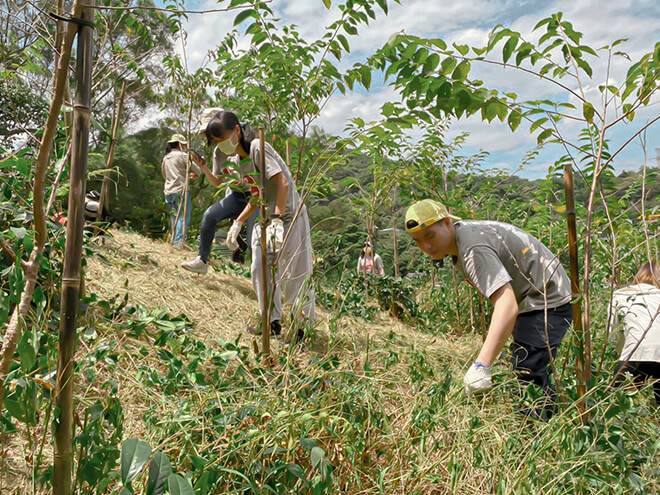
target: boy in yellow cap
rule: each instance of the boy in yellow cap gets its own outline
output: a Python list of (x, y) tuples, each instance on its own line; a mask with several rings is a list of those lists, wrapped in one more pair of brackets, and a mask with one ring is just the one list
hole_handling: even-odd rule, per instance
[(554, 402), (554, 387), (550, 380), (550, 360), (555, 357), (559, 345), (572, 321), (570, 281), (558, 258), (544, 245), (530, 234), (510, 224), (495, 221), (463, 220), (450, 214), (444, 205), (430, 198), (413, 204), (406, 212), (406, 229), (421, 250), (437, 261), (451, 255), (456, 266), (473, 286), (493, 303), (493, 313), (486, 338), (476, 361), (471, 365), (464, 378), (465, 391), (469, 395), (492, 387), (491, 366), (512, 333), (512, 366), (521, 380), (534, 382), (541, 387)]

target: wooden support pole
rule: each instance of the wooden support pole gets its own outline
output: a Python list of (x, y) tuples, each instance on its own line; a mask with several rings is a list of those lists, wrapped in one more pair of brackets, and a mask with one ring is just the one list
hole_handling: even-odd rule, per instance
[(68, 216), (62, 284), (59, 337), (59, 349), (57, 378), (55, 394), (56, 406), (59, 413), (55, 421), (54, 448), (53, 495), (70, 495), (72, 490), (73, 444), (73, 374), (79, 292), (84, 220), (84, 201), (86, 182), (91, 107), (93, 28), (85, 23), (93, 22), (95, 0), (82, 0), (81, 22), (78, 32), (76, 70), (76, 94), (74, 104), (74, 130), (72, 140), (72, 154), (68, 211)]
[(575, 200), (574, 199), (574, 191), (572, 165), (569, 163), (564, 166), (564, 173), (566, 204), (566, 214), (568, 234), (570, 265), (571, 290), (572, 294), (573, 324), (575, 331), (579, 338), (578, 347), (578, 355), (576, 359), (577, 383), (578, 396), (580, 400), (586, 393), (586, 384), (590, 377), (590, 371), (586, 366), (585, 351), (582, 318), (579, 277)]
[(262, 343), (263, 363), (270, 363), (270, 309), (268, 275), (267, 240), (266, 236), (267, 220), (266, 190), (267, 180), (265, 166), (265, 136), (264, 125), (260, 123), (259, 128), (260, 158), (261, 184), (260, 199), (261, 197), (260, 216), (260, 233), (262, 280), (262, 302), (261, 306), (262, 326)]
[(397, 225), (395, 215), (395, 207), (397, 196), (397, 188), (396, 183), (393, 189), (393, 196), (391, 204), (391, 212), (393, 231), (393, 240), (394, 260), (393, 258), (394, 266), (394, 274), (395, 278), (399, 278), (400, 274), (399, 266), (398, 245)]
[(291, 144), (289, 139), (287, 139), (286, 142), (286, 162), (287, 166), (291, 172)]

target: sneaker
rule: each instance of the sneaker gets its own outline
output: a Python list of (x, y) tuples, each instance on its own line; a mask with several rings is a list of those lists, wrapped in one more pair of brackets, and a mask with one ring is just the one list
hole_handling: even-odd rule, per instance
[(182, 263), (181, 266), (185, 269), (192, 272), (202, 274), (206, 274), (208, 270), (208, 263), (204, 262), (198, 255), (194, 260), (187, 262)]
[(271, 335), (273, 335), (276, 337), (281, 337), (281, 325), (279, 320), (275, 320), (271, 322), (270, 329)]

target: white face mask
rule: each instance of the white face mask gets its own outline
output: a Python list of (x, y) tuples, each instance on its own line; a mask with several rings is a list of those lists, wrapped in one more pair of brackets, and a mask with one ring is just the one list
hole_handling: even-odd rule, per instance
[(234, 154), (238, 145), (238, 141), (235, 145), (231, 140), (231, 137), (218, 143), (218, 147), (221, 152), (226, 155), (230, 156)]

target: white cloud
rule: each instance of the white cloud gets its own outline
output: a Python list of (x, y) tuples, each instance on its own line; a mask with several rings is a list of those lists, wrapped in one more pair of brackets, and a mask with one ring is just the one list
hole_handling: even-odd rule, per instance
[[(660, 13), (660, 3), (652, 0), (605, 2), (601, 0), (557, 0), (549, 2), (512, 0), (497, 1), (477, 0), (470, 2), (455, 0), (403, 0), (400, 6), (389, 0), (389, 15), (385, 16), (376, 8), (377, 19), (368, 26), (360, 26), (358, 37), (348, 37), (353, 51), (341, 64), (349, 64), (360, 60), (384, 44), (392, 34), (403, 30), (410, 34), (442, 38), (449, 42), (484, 45), (490, 30), (499, 22), (521, 32), (526, 39), (537, 40), (541, 32), (532, 33), (533, 26), (542, 18), (559, 11), (564, 13), (563, 19), (571, 22), (575, 29), (584, 33), (583, 43), (598, 48), (619, 38), (631, 38), (619, 48), (635, 60), (652, 49), (659, 38), (657, 24)], [(534, 147), (536, 141), (523, 124), (517, 133), (512, 133), (505, 123), (483, 123), (478, 116), (459, 121), (452, 130), (454, 134), (463, 130), (471, 132), (466, 148), (475, 150), (481, 148), (491, 152), (498, 163), (519, 162), (525, 152)], [(360, 117), (368, 121), (378, 119), (380, 106), (385, 102), (399, 99), (391, 88), (374, 86), (369, 93), (334, 94), (316, 123), (331, 133), (341, 134), (349, 118)], [(473, 74), (483, 80), (487, 86), (518, 93), (522, 99), (549, 98), (577, 102), (566, 90), (519, 71), (474, 63)], [(296, 24), (303, 38), (309, 41), (320, 38), (325, 30), (340, 14), (335, 1), (330, 9), (326, 9), (320, 0), (277, 0), (270, 5), (283, 24)], [(213, 49), (232, 27), (236, 12), (191, 15), (184, 28), (188, 31), (187, 54), (191, 71), (204, 62), (208, 49)], [(602, 97), (596, 86), (605, 80), (608, 60), (603, 57), (593, 60), (594, 79), (585, 81), (584, 91), (596, 106)], [(611, 63), (609, 80), (621, 83), (631, 62), (618, 56)], [(625, 126), (613, 134), (613, 140), (621, 144), (638, 126)], [(649, 147), (659, 146), (660, 126), (656, 125), (648, 134)], [(575, 140), (580, 129), (569, 121), (560, 128)], [(638, 112), (637, 120), (641, 121), (657, 114), (657, 107)], [(621, 164), (635, 162), (642, 153), (632, 151), (621, 158)], [(213, 0), (195, 1), (195, 8), (218, 8)], [(529, 168), (547, 169), (547, 159), (540, 165), (540, 160)], [(564, 78), (562, 82), (578, 90), (571, 78)]]

